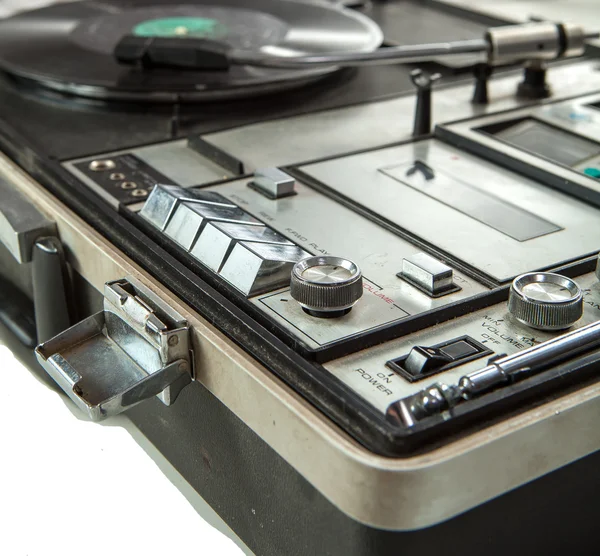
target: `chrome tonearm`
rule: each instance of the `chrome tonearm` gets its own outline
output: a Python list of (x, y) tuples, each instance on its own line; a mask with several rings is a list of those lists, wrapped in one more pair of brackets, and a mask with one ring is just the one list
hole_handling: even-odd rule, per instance
[(364, 53), (336, 53), (302, 56), (297, 56), (291, 51), (289, 56), (233, 50), (228, 53), (230, 63), (274, 68), (303, 69), (318, 66), (357, 66), (364, 65), (423, 62), (442, 56), (475, 53), (486, 53), (488, 64), (495, 66), (524, 61), (546, 61), (583, 55), (586, 41), (600, 37), (600, 33), (586, 31), (579, 25), (545, 22), (532, 22), (523, 24), (489, 28), (482, 39), (467, 40), (427, 44), (395, 46)]

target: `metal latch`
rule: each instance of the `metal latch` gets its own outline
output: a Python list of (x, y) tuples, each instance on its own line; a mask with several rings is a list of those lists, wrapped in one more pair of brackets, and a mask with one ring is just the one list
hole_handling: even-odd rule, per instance
[(73, 401), (95, 421), (115, 415), (155, 395), (167, 406), (173, 403), (184, 386), (191, 382), (193, 372), (188, 323), (185, 319), (139, 282), (130, 278), (105, 283), (104, 310), (93, 315), (38, 346), (36, 352), (37, 360)]

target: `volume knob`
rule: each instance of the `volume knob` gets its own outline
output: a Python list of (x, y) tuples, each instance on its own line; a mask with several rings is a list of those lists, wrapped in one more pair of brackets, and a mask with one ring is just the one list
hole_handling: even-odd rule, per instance
[(583, 313), (583, 294), (578, 285), (572, 280), (561, 275), (550, 273), (528, 273), (518, 277), (513, 281), (510, 292), (508, 306), (510, 312), (521, 322), (533, 328), (544, 330), (559, 330), (569, 328), (580, 319)]
[(363, 294), (362, 273), (356, 264), (346, 259), (332, 256), (313, 256), (296, 263), (292, 270), (290, 288), (291, 295), (302, 307), (306, 312), (313, 316), (329, 318), (342, 316), (350, 311), (353, 306)]

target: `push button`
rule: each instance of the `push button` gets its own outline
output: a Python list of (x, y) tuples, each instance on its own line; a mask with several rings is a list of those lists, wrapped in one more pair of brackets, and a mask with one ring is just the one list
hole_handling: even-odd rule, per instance
[(141, 216), (160, 230), (164, 231), (179, 204), (185, 202), (196, 203), (201, 203), (215, 207), (236, 209), (237, 207), (221, 195), (213, 191), (209, 191), (190, 189), (185, 189), (178, 186), (157, 184), (153, 189), (140, 212)]
[(288, 286), (290, 282), (292, 268), (297, 262), (311, 255), (296, 245), (275, 244), (251, 242), (237, 242), (221, 268), (219, 275), (247, 296), (251, 297), (269, 291)]
[(277, 168), (263, 168), (256, 171), (253, 179), (248, 185), (267, 197), (273, 200), (279, 199), (290, 196), (295, 195), (295, 180), (288, 174)]
[(218, 272), (227, 257), (238, 241), (247, 241), (272, 244), (291, 245), (294, 244), (275, 231), (265, 226), (235, 224), (224, 222), (209, 222), (204, 228), (190, 252), (194, 256), (212, 270)]
[(165, 234), (187, 250), (191, 249), (195, 240), (203, 229), (207, 222), (214, 221), (260, 226), (264, 226), (263, 224), (237, 206), (219, 205), (212, 203), (184, 201), (177, 206), (165, 229)]
[(388, 362), (387, 366), (398, 373), (411, 382), (419, 380), (447, 370), (454, 367), (493, 353), (490, 349), (468, 336), (463, 336), (431, 347), (423, 346), (416, 346), (412, 348), (409, 354)]
[(430, 296), (434, 298), (453, 293), (461, 289), (453, 283), (453, 270), (449, 267), (436, 259), (425, 253), (418, 253), (410, 257), (403, 259), (402, 270), (397, 276), (408, 282)]

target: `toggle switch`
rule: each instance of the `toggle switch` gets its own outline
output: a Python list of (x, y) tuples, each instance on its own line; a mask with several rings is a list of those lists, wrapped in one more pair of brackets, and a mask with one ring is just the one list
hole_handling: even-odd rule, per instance
[(403, 365), (404, 369), (413, 376), (420, 376), (426, 373), (435, 372), (449, 363), (453, 361), (452, 357), (444, 353), (442, 350), (430, 347), (416, 346), (410, 352)]
[(409, 354), (388, 362), (387, 366), (398, 373), (411, 382), (417, 381), (452, 368), (493, 353), (493, 352), (484, 345), (468, 336), (462, 336), (430, 347), (426, 346), (416, 346), (412, 348)]

